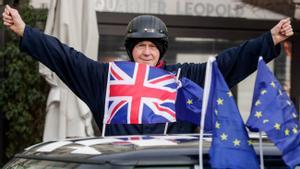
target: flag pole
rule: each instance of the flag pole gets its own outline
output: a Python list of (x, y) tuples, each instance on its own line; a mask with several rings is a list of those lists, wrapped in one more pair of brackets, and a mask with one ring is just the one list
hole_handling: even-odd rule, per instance
[(203, 139), (204, 131), (205, 117), (207, 109), (207, 107), (209, 96), (212, 72), (212, 63), (215, 59), (214, 57), (210, 57), (208, 60), (206, 67), (205, 79), (203, 96), (202, 109), (200, 125), (200, 129), (199, 144), (199, 168), (202, 169), (203, 169)]
[(164, 135), (167, 135), (168, 125), (170, 123), (166, 122), (165, 125), (164, 131)]
[(111, 72), (112, 66), (114, 64), (113, 62), (109, 62), (109, 70), (107, 80), (106, 90), (105, 103), (105, 109), (103, 118), (102, 133), (101, 133), (103, 138), (104, 137), (105, 137), (106, 124), (108, 116), (108, 105), (109, 101), (108, 101), (110, 89), (110, 83), (109, 85), (110, 80), (109, 80)]
[[(259, 146), (260, 160), (260, 169), (264, 169), (264, 163), (263, 150), (263, 146), (262, 133), (263, 132), (259, 131)], [(259, 62), (261, 60), (263, 60), (263, 58), (261, 55), (259, 58)]]
[[(179, 82), (180, 72), (181, 72), (181, 68), (178, 68), (176, 76), (176, 82)], [(167, 135), (167, 132), (169, 123), (167, 122), (166, 121), (164, 131), (164, 135)]]
[(105, 136), (106, 125), (105, 122), (103, 122), (102, 129), (102, 137), (106, 137)]
[(260, 169), (264, 169), (264, 160), (263, 151), (263, 147), (262, 143), (263, 143), (262, 137), (262, 133), (263, 132), (259, 131), (259, 146), (260, 160)]

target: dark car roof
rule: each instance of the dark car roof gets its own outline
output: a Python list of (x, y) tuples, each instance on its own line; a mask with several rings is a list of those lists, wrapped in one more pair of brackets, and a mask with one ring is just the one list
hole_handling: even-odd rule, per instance
[[(106, 137), (100, 137), (77, 139), (72, 139), (60, 141), (41, 143), (28, 148), (22, 153), (15, 156), (17, 158), (33, 159), (70, 162), (96, 164), (130, 165), (150, 165), (155, 162), (155, 164), (194, 164), (198, 163), (199, 145), (199, 135), (177, 135), (159, 136), (128, 136)], [(263, 145), (264, 151), (264, 155), (280, 156), (280, 152), (275, 148), (273, 144), (265, 141)], [(205, 136), (203, 144), (203, 152), (207, 155), (210, 145), (211, 140), (210, 136)], [(254, 139), (254, 147), (258, 153), (258, 146), (257, 139)]]

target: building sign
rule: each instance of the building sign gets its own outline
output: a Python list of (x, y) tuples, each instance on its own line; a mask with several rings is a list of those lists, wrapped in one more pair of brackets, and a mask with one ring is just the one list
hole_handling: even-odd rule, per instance
[(261, 8), (254, 5), (249, 5), (254, 3), (245, 3), (240, 0), (177, 0), (96, 0), (96, 11), (113, 12), (136, 13), (163, 14), (170, 15), (183, 15), (200, 16), (223, 17), (237, 17), (242, 18), (265, 19), (275, 19), (277, 20), (285, 17), (284, 15), (273, 12), (266, 9), (273, 9), (269, 7), (275, 7), (280, 8), (276, 1), (267, 1), (270, 3), (264, 4), (266, 8)]
[[(298, 9), (300, 5), (297, 6), (297, 2), (296, 1), (296, 5), (292, 3), (287, 1), (265, 0), (264, 1), (260, 0), (92, 0), (95, 1), (95, 7), (97, 11), (107, 12), (140, 13), (171, 15), (181, 15), (198, 16), (221, 17), (247, 18), (251, 19), (278, 20), (287, 17), (294, 17), (294, 12), (296, 18), (300, 18), (300, 14), (296, 15)], [(36, 8), (48, 8), (49, 6), (50, 0), (31, 0), (31, 5)], [(298, 1), (300, 2), (300, 0), (293, 0)]]

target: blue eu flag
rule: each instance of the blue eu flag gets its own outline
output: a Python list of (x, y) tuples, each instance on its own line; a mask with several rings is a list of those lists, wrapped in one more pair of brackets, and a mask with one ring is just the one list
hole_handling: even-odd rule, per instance
[(178, 89), (175, 107), (176, 111), (176, 117), (177, 121), (187, 121), (199, 126), (200, 122), (201, 110), (202, 105), (203, 89), (198, 85), (192, 81), (184, 77), (180, 80), (182, 86)]
[(220, 168), (243, 169), (258, 169), (259, 165), (257, 159), (256, 154), (253, 148), (252, 143), (249, 139), (248, 135), (238, 109), (235, 103), (233, 96), (228, 87), (221, 73), (218, 68), (216, 60), (212, 61), (212, 68), (211, 77), (205, 77), (207, 78), (211, 78), (208, 103), (207, 106), (207, 114), (211, 114), (213, 123), (212, 142), (211, 147), (209, 152), (210, 156), (210, 161), (212, 168)]
[(292, 102), (277, 80), (273, 74), (268, 68), (262, 58), (260, 58), (258, 64), (258, 70), (255, 85), (253, 98), (251, 112), (247, 124), (251, 131), (263, 131), (267, 134), (269, 138), (281, 151), (285, 162), (289, 167), (294, 168), (298, 164), (300, 164), (300, 144), (299, 125), (297, 119), (296, 121), (297, 114), (296, 110)]

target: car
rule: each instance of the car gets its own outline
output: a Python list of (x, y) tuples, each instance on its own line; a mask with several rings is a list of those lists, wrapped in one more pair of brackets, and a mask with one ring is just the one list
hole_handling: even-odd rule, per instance
[[(25, 168), (34, 169), (50, 168), (59, 169), (94, 169), (98, 168), (109, 169), (189, 169), (195, 169), (199, 168), (199, 135), (195, 134), (186, 134), (182, 135), (178, 134), (176, 135), (150, 135), (95, 137), (85, 138), (78, 138), (68, 139), (61, 141), (55, 141), (40, 143), (25, 149), (25, 151), (15, 155), (13, 159), (8, 162), (3, 168), (6, 169), (21, 169)], [(275, 146), (264, 137), (263, 145), (264, 161), (265, 168), (270, 169), (283, 169), (288, 168), (281, 159), (281, 154)], [(211, 141), (210, 135), (205, 135), (203, 139), (203, 158), (204, 168), (210, 168), (208, 153)], [(257, 154), (259, 153), (258, 139), (251, 137)]]

